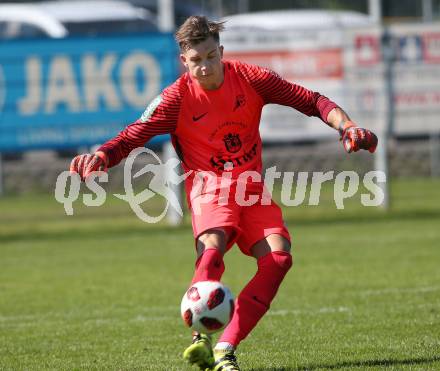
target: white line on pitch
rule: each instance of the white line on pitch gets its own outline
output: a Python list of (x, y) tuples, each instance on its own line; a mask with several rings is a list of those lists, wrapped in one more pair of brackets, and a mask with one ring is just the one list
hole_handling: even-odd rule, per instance
[(361, 291), (360, 294), (362, 296), (378, 295), (398, 293), (423, 293), (439, 291), (440, 290), (440, 286), (427, 286), (429, 287), (400, 288), (390, 288), (374, 290), (369, 290)]

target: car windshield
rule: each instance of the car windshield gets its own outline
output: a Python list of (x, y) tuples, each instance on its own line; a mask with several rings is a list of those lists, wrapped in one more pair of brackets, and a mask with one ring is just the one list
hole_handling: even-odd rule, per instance
[(133, 33), (153, 31), (157, 30), (157, 28), (151, 21), (139, 19), (140, 20), (120, 20), (104, 21), (82, 22), (68, 22), (64, 24), (68, 30), (70, 35), (82, 35), (93, 36), (101, 34), (120, 33)]
[(26, 38), (32, 38), (47, 37), (48, 35), (40, 28), (32, 24), (25, 22), (17, 22), (19, 21), (11, 22), (6, 22), (0, 21), (0, 39)]

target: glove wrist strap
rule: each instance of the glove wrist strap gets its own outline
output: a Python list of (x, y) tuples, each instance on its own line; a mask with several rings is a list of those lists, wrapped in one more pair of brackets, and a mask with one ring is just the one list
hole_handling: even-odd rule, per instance
[(97, 151), (96, 153), (95, 151), (95, 155), (102, 159), (106, 167), (108, 166), (108, 158), (106, 154), (107, 153), (105, 153), (101, 151)]
[(342, 119), (339, 123), (338, 128), (339, 134), (342, 136), (344, 128), (345, 121), (343, 120)]
[(338, 130), (341, 136), (342, 136), (345, 130), (351, 127), (356, 127), (356, 125), (351, 121), (347, 120), (341, 120), (338, 126)]

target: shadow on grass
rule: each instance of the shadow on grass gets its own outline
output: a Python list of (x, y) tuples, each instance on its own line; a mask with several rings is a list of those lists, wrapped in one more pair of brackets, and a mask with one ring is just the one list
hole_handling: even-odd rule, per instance
[(5, 242), (29, 241), (44, 240), (52, 241), (75, 240), (81, 240), (89, 238), (111, 238), (112, 236), (119, 237), (125, 235), (165, 236), (170, 234), (191, 233), (189, 227), (185, 225), (175, 227), (171, 227), (163, 224), (159, 225), (149, 225), (145, 223), (145, 225), (130, 226), (124, 225), (125, 226), (112, 225), (111, 228), (103, 224), (101, 229), (98, 224), (94, 225), (94, 229), (85, 227), (77, 226), (70, 228), (63, 226), (63, 229), (59, 231), (28, 231), (24, 234), (21, 230), (10, 233), (0, 233), (0, 241)]
[(414, 209), (412, 210), (401, 210), (386, 212), (379, 210), (375, 210), (363, 213), (356, 211), (349, 211), (338, 214), (337, 212), (333, 212), (323, 213), (317, 216), (315, 215), (307, 216), (303, 214), (301, 217), (285, 214), (285, 219), (286, 221), (296, 225), (308, 225), (312, 226), (317, 225), (333, 225), (349, 223), (351, 224), (368, 223), (376, 223), (384, 221), (403, 221), (415, 219), (416, 220), (425, 220), (440, 219), (440, 210), (432, 210)]
[[(434, 210), (427, 210), (416, 209), (412, 210), (402, 210), (387, 212), (370, 212), (362, 214), (357, 211), (349, 211), (338, 215), (333, 212), (325, 213), (318, 215), (303, 215), (299, 217), (296, 215), (285, 215), (285, 219), (289, 224), (297, 226), (310, 226), (348, 224), (359, 224), (397, 221), (420, 220), (427, 220), (440, 219), (440, 211)], [(98, 238), (100, 233), (99, 222), (95, 225), (95, 228), (88, 228), (87, 221), (100, 221), (100, 215), (80, 215), (83, 225), (76, 225), (69, 228), (69, 224), (64, 224), (59, 231), (35, 230), (29, 230), (24, 233), (20, 230), (8, 233), (4, 232), (0, 233), (0, 240), (4, 242), (23, 241), (27, 240), (32, 241), (39, 239), (54, 240), (68, 240), (90, 238)], [(183, 224), (177, 227), (171, 227), (163, 223), (157, 224), (137, 223), (139, 224), (117, 226), (117, 222), (109, 228), (108, 227), (110, 216), (102, 219), (105, 232), (101, 232), (105, 237), (118, 236), (124, 233), (131, 234), (165, 235), (170, 233), (191, 233), (189, 221)], [(59, 216), (52, 218), (59, 221)]]
[(347, 361), (331, 364), (313, 364), (306, 366), (300, 366), (295, 368), (289, 367), (265, 368), (252, 368), (251, 371), (302, 371), (325, 370), (333, 370), (348, 367), (379, 367), (377, 366), (386, 367), (409, 365), (424, 364), (436, 362), (440, 362), (440, 355), (435, 357), (425, 358), (414, 358), (398, 360), (399, 359), (390, 359), (355, 361)]

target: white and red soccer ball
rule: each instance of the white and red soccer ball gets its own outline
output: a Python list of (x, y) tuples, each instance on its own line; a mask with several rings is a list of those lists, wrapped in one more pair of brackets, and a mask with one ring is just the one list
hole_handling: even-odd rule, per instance
[(221, 330), (228, 324), (232, 317), (234, 310), (234, 300), (231, 291), (224, 285), (220, 282), (216, 281), (201, 281), (192, 285), (183, 296), (181, 304), (181, 314), (185, 324), (193, 330), (201, 333), (210, 334)]

